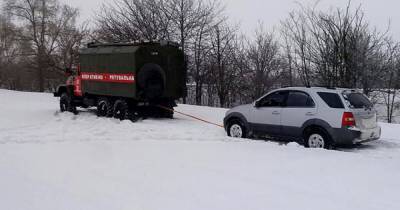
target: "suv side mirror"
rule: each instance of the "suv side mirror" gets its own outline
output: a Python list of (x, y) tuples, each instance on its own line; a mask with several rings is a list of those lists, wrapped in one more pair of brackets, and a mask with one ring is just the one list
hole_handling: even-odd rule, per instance
[(259, 108), (261, 104), (260, 105), (260, 101), (256, 101), (253, 103), (254, 107)]

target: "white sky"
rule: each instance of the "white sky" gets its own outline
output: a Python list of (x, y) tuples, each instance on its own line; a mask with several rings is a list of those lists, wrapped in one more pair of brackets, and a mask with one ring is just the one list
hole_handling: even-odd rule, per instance
[[(281, 20), (285, 19), (291, 10), (298, 8), (297, 2), (304, 4), (311, 4), (317, 2), (313, 0), (233, 0), (220, 0), (226, 4), (226, 13), (234, 23), (240, 23), (241, 29), (244, 33), (249, 34), (253, 32), (259, 21), (263, 22), (268, 29), (273, 29), (273, 27), (279, 24)], [(366, 18), (371, 22), (371, 24), (381, 30), (386, 30), (390, 19), (391, 25), (391, 31), (395, 39), (399, 40), (400, 34), (400, 11), (399, 13), (400, 4), (400, 0), (352, 0), (352, 3), (355, 7), (361, 4), (366, 14)], [(61, 0), (68, 4), (81, 9), (81, 13), (82, 19), (91, 19), (98, 10), (102, 2), (113, 2), (113, 0)], [(326, 10), (333, 6), (346, 7), (348, 0), (321, 0), (319, 8)]]

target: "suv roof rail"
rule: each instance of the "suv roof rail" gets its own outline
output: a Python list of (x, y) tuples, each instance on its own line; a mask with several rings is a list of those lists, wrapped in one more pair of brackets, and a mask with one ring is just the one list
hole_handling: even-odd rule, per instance
[[(328, 86), (311, 86), (305, 85), (307, 86), (297, 86), (298, 87), (313, 88), (324, 88), (334, 90), (338, 89), (336, 87)], [(290, 88), (295, 87), (295, 86), (283, 86), (283, 88)]]

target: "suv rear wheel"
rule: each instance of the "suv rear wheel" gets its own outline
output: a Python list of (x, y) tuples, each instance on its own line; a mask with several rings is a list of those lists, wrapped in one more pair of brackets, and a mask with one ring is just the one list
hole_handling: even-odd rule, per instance
[(231, 120), (230, 122), (227, 130), (228, 136), (236, 138), (246, 138), (246, 132), (245, 128), (243, 124), (240, 120), (238, 120), (234, 119), (236, 120)]
[(331, 139), (327, 133), (322, 129), (318, 128), (313, 128), (306, 132), (304, 143), (306, 148), (318, 148), (331, 149), (332, 147)]

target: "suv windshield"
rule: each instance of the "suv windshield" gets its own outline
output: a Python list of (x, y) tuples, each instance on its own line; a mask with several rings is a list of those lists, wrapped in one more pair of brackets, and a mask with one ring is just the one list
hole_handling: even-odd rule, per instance
[(364, 94), (355, 92), (344, 92), (343, 95), (345, 99), (349, 104), (350, 108), (360, 109), (363, 108), (370, 108), (373, 106), (371, 102), (369, 100)]

